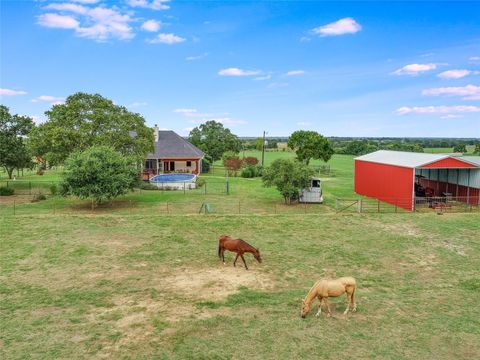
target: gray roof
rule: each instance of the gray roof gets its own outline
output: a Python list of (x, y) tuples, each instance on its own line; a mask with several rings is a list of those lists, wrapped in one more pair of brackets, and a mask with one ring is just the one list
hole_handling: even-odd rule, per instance
[(204, 154), (202, 151), (174, 132), (169, 130), (162, 130), (158, 132), (158, 141), (154, 145), (155, 148), (154, 153), (149, 153), (146, 157), (150, 159), (167, 158), (203, 158)]
[(475, 157), (453, 156), (450, 154), (435, 154), (421, 153), (397, 151), (380, 150), (368, 154), (357, 157), (354, 159), (357, 160), (366, 161), (403, 167), (414, 168), (419, 167), (441, 160), (448, 158), (452, 158), (471, 163), (475, 165)]
[(465, 161), (473, 164), (474, 165), (480, 166), (480, 156), (463, 156), (459, 158)]

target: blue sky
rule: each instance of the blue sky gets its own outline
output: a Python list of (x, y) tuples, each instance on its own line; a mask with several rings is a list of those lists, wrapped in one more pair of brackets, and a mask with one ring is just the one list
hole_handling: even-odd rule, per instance
[(136, 0), (104, 1), (89, 0), (53, 1), (7, 1), (1, 1), (1, 25), (0, 102), (10, 107), (11, 112), (32, 116), (38, 122), (45, 121), (44, 111), (77, 91), (98, 93), (144, 116), (148, 125), (174, 130), (186, 136), (190, 129), (207, 120), (217, 119), (239, 136), (260, 136), (265, 129), (269, 135), (288, 135), (298, 129), (314, 130), (328, 136), (480, 137), (480, 2), (382, 2), (282, 1), (249, 2)]

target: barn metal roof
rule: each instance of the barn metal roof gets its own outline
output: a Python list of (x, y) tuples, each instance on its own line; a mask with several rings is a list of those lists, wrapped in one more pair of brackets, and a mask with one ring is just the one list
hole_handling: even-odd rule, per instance
[[(414, 168), (418, 167), (451, 157), (450, 155), (444, 154), (433, 154), (409, 152), (384, 150), (378, 150), (378, 151), (354, 158), (357, 160), (372, 162), (390, 165), (394, 165), (403, 167)], [(464, 158), (456, 157), (454, 158), (464, 160)]]
[(154, 153), (147, 154), (147, 159), (170, 158), (192, 158), (194, 159), (199, 158), (203, 158), (204, 154), (202, 151), (180, 136), (173, 131), (168, 130), (164, 131), (158, 131), (158, 141), (156, 141), (154, 145), (155, 149)]
[(463, 156), (458, 158), (462, 160), (478, 166), (480, 166), (480, 156)]

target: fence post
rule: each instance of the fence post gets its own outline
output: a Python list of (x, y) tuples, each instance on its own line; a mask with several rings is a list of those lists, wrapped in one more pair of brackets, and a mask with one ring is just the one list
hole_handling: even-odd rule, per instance
[(166, 205), (167, 209), (167, 214), (169, 214), (169, 204), (167, 201)]
[(380, 210), (380, 202), (377, 198), (377, 211), (379, 214)]
[(308, 203), (304, 202), (304, 212), (306, 215), (307, 211), (307, 204)]
[(31, 181), (29, 181), (29, 195), (31, 195), (31, 187), (32, 189), (31, 185)]
[(55, 216), (56, 212), (56, 202), (54, 197), (53, 204), (53, 213)]
[(184, 187), (183, 188), (184, 192), (184, 196), (186, 193), (185, 185), (186, 186), (185, 182), (184, 181)]
[(274, 205), (274, 214), (277, 214), (277, 207), (275, 202)]
[(130, 207), (129, 210), (130, 216), (132, 213), (132, 200), (129, 200)]
[(16, 204), (14, 199), (13, 204), (13, 214), (15, 217), (16, 209), (16, 205), (15, 207)]
[(204, 195), (208, 194), (207, 193), (207, 180), (204, 185)]
[(395, 213), (397, 213), (397, 204), (398, 200), (396, 198), (395, 200)]

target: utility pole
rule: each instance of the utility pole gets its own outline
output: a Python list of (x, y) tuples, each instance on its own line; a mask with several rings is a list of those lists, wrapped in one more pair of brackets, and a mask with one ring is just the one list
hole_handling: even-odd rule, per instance
[(262, 148), (262, 167), (264, 167), (264, 160), (265, 144), (265, 139), (266, 131), (263, 131), (263, 135)]

